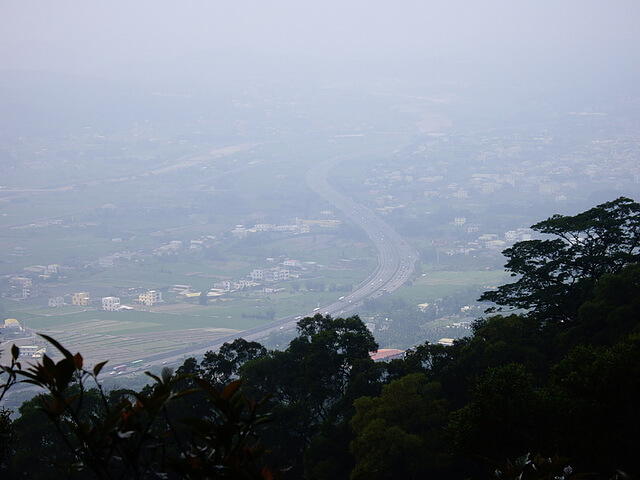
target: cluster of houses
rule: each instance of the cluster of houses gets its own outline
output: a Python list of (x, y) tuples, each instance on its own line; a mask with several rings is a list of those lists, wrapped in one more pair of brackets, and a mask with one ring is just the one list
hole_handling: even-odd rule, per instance
[[(240, 290), (259, 287), (264, 284), (272, 284), (297, 278), (303, 270), (311, 271), (317, 269), (318, 265), (314, 262), (307, 262), (303, 264), (298, 260), (282, 257), (278, 259), (268, 258), (267, 261), (274, 265), (261, 268), (255, 268), (244, 279), (222, 280), (214, 283), (212, 288), (206, 293), (209, 298)], [(62, 269), (73, 269), (55, 264), (46, 266), (36, 265), (24, 268), (24, 274), (17, 276), (9, 276), (9, 289), (3, 291), (3, 295), (16, 299), (25, 299), (37, 296), (42, 296), (42, 292), (34, 291), (33, 284), (39, 280), (48, 280), (52, 275), (60, 273)], [(120, 297), (112, 296), (102, 297), (98, 300), (91, 297), (89, 292), (82, 291), (61, 295), (56, 295), (48, 298), (47, 305), (52, 308), (59, 308), (67, 305), (93, 307), (99, 306), (103, 311), (117, 311), (130, 309), (134, 307), (122, 303)], [(157, 290), (151, 290), (140, 293), (133, 289), (137, 297), (130, 301), (130, 305), (151, 306), (163, 302), (162, 293)], [(97, 261), (90, 264), (107, 268), (111, 267), (120, 259), (131, 259), (133, 253), (120, 252), (109, 256), (102, 257)], [(201, 292), (194, 291), (189, 285), (174, 285), (170, 291), (187, 300), (200, 296)], [(159, 253), (183, 248), (183, 242), (175, 240), (159, 248)], [(262, 291), (269, 292), (283, 290), (265, 285)], [(191, 246), (202, 244), (192, 240)]]
[[(300, 269), (304, 268), (299, 260), (283, 260), (282, 264), (267, 268), (253, 269), (246, 279), (232, 280), (222, 280), (214, 283), (212, 288), (207, 292), (207, 298), (217, 297), (235, 291), (257, 287), (264, 283), (275, 283), (297, 277), (299, 273), (292, 273), (290, 269)], [(95, 303), (88, 292), (78, 292), (63, 296), (59, 295), (48, 299), (48, 306), (54, 308), (68, 305), (79, 306), (89, 306)], [(131, 303), (135, 305), (151, 306), (164, 302), (161, 292), (157, 290), (149, 290), (139, 294)], [(114, 311), (129, 310), (133, 307), (121, 303), (120, 297), (108, 296), (100, 299), (101, 309), (105, 311)], [(202, 292), (194, 290), (192, 286), (176, 284), (170, 288), (170, 292), (177, 294), (177, 296), (187, 300), (199, 297)], [(272, 292), (284, 290), (265, 287), (264, 292)], [(275, 260), (269, 257), (268, 261), (275, 262)], [(311, 266), (315, 266), (314, 262), (310, 262)]]
[[(0, 333), (5, 341), (5, 345), (7, 347), (13, 344), (13, 340), (11, 343), (6, 342), (7, 339), (18, 340), (16, 339), (31, 337), (32, 335), (16, 318), (7, 318), (0, 325)], [(46, 347), (42, 345), (19, 345), (19, 356), (29, 358), (41, 358), (47, 351)]]
[[(174, 254), (184, 251), (200, 251), (219, 243), (219, 238), (214, 235), (206, 235), (187, 241), (179, 240), (172, 240), (155, 248), (150, 253), (122, 251), (99, 257), (95, 260), (83, 262), (78, 266), (44, 265), (34, 265), (24, 268), (21, 274), (9, 276), (8, 286), (3, 287), (0, 295), (19, 300), (45, 296), (43, 290), (36, 287), (38, 283), (52, 280), (64, 270), (68, 271), (77, 268), (111, 268), (123, 263), (131, 261), (134, 257), (149, 255), (161, 256)], [(282, 265), (265, 268), (254, 269), (246, 279), (217, 282), (210, 291), (211, 296), (257, 286), (262, 283), (275, 283), (288, 280), (297, 276), (291, 271), (304, 268), (297, 260), (285, 260)], [(238, 224), (231, 232), (232, 237), (243, 238), (252, 233), (261, 232), (279, 232), (291, 234), (308, 234), (313, 226), (323, 228), (338, 228), (342, 222), (334, 218), (333, 212), (328, 210), (321, 212), (318, 219), (306, 220), (296, 218), (293, 224), (264, 223), (264, 219), (250, 228)], [(79, 292), (73, 295), (55, 296), (48, 299), (48, 305), (53, 308), (68, 305), (89, 306), (91, 300), (86, 292)], [(159, 302), (157, 295), (142, 293), (133, 303), (148, 306)], [(114, 300), (106, 300), (102, 308), (111, 311), (128, 308)], [(25, 256), (31, 253), (28, 247), (17, 246), (13, 248), (15, 255)], [(194, 297), (198, 292), (186, 291), (181, 293), (184, 298)], [(122, 238), (112, 238), (112, 243), (122, 243)], [(312, 268), (311, 264), (303, 266)]]
[(56, 263), (51, 265), (32, 265), (23, 269), (24, 274), (9, 277), (9, 291), (4, 293), (8, 293), (11, 298), (20, 299), (24, 299), (32, 297), (35, 291), (33, 285), (34, 281), (46, 281), (51, 279), (55, 275), (59, 273), (61, 266)]
[(236, 225), (231, 231), (232, 236), (239, 239), (246, 238), (248, 235), (263, 232), (276, 232), (296, 234), (306, 234), (310, 233), (311, 227), (330, 228), (328, 229), (338, 228), (341, 224), (340, 220), (333, 218), (333, 212), (329, 211), (324, 211), (320, 213), (322, 218), (313, 220), (296, 218), (295, 223), (278, 225), (270, 223), (260, 223), (256, 224), (252, 227), (248, 228), (243, 225)]
[[(88, 292), (77, 292), (69, 295), (50, 297), (48, 300), (48, 306), (54, 308), (68, 305), (79, 306), (91, 306), (92, 300)], [(139, 294), (137, 299), (134, 299), (132, 303), (141, 305), (150, 306), (163, 302), (161, 291), (150, 290)], [(120, 297), (110, 296), (106, 297), (101, 297), (101, 309), (105, 311), (114, 311), (129, 310), (133, 307), (121, 304)], [(70, 298), (70, 304), (66, 301)]]
[(132, 252), (119, 252), (106, 256), (100, 257), (96, 263), (95, 261), (95, 265), (102, 268), (111, 268), (115, 266), (118, 262), (123, 261), (127, 261), (131, 260), (134, 255)]
[[(619, 138), (599, 139), (585, 142), (579, 150), (563, 151), (564, 146), (557, 143), (553, 137), (535, 130), (505, 137), (488, 135), (467, 140), (481, 144), (468, 159), (461, 159), (460, 166), (452, 168), (448, 162), (441, 162), (430, 158), (430, 153), (449, 140), (446, 135), (434, 138), (406, 155), (415, 157), (415, 162), (406, 161), (404, 167), (383, 169), (378, 165), (372, 169), (372, 175), (363, 182), (380, 207), (397, 204), (402, 195), (398, 188), (415, 193), (414, 200), (419, 201), (419, 197), (430, 199), (477, 199), (511, 191), (559, 202), (565, 202), (580, 193), (580, 178), (591, 184), (620, 185), (626, 183), (640, 184), (640, 168), (637, 161), (638, 148), (635, 140)], [(572, 115), (591, 116), (590, 112), (579, 112)], [(425, 162), (426, 157), (432, 161)]]
[(250, 278), (254, 281), (261, 281), (273, 283), (283, 281), (289, 280), (291, 277), (291, 273), (289, 269), (276, 266), (271, 268), (259, 269), (255, 269), (249, 274)]
[(196, 239), (192, 239), (187, 242), (180, 240), (173, 240), (166, 244), (160, 246), (154, 249), (153, 254), (159, 256), (176, 253), (185, 249), (191, 252), (196, 252), (201, 251), (216, 242), (217, 237), (212, 235), (207, 235)]
[[(526, 241), (533, 239), (533, 231), (528, 228), (520, 228), (506, 232), (502, 235), (485, 233), (480, 235), (475, 239), (464, 244), (462, 241), (458, 241), (456, 246), (445, 251), (446, 255), (451, 255), (462, 254), (467, 255), (473, 252), (480, 251), (485, 251), (493, 253), (500, 253), (506, 248), (517, 242)], [(467, 233), (473, 233), (478, 231), (478, 227), (468, 227)], [(456, 225), (461, 225), (464, 223), (456, 223)]]
[[(218, 297), (228, 293), (248, 289), (252, 289), (260, 286), (265, 283), (276, 283), (299, 277), (299, 273), (304, 267), (299, 260), (286, 259), (280, 263), (282, 264), (271, 267), (254, 269), (249, 273), (245, 279), (231, 280), (222, 280), (213, 284), (213, 286), (207, 293), (208, 298)], [(192, 285), (174, 285), (171, 289), (171, 291), (186, 299), (196, 298), (200, 296), (203, 292), (193, 290)], [(262, 291), (269, 293), (274, 293), (285, 289), (263, 286)], [(269, 258), (266, 260), (271, 263), (275, 263), (275, 259)], [(291, 270), (299, 270), (294, 272)]]

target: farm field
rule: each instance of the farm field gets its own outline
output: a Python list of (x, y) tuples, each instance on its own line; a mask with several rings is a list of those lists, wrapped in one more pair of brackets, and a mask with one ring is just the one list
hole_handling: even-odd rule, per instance
[[(48, 335), (59, 341), (69, 350), (80, 351), (89, 362), (108, 358), (120, 362), (130, 361), (142, 357), (175, 349), (208, 340), (212, 341), (223, 336), (258, 325), (260, 321), (248, 318), (235, 318), (224, 314), (230, 311), (217, 311), (218, 315), (206, 312), (186, 314), (136, 311), (109, 312), (98, 310), (89, 310), (58, 315), (41, 315), (37, 309), (15, 311), (17, 319), (32, 331)], [(43, 345), (44, 341), (36, 337), (17, 340), (18, 345), (36, 344)], [(56, 351), (48, 347), (48, 353), (55, 355)]]
[[(245, 330), (286, 316), (311, 314), (316, 307), (332, 302), (346, 293), (342, 290), (330, 291), (309, 291), (307, 283), (316, 284), (321, 281), (327, 288), (355, 286), (368, 274), (373, 265), (365, 266), (365, 261), (361, 267), (350, 270), (325, 270), (316, 272), (312, 278), (294, 279), (274, 286), (283, 290), (271, 293), (254, 290), (232, 292), (202, 305), (195, 301), (188, 303), (164, 303), (146, 307), (136, 306), (134, 310), (111, 312), (99, 310), (95, 305), (87, 307), (67, 306), (58, 308), (8, 301), (3, 302), (13, 316), (32, 331), (52, 336), (70, 350), (82, 352), (87, 361), (98, 361), (107, 358), (124, 362), (206, 341), (213, 341), (228, 334)], [(93, 285), (106, 291), (136, 286), (151, 289), (178, 283), (189, 283), (195, 288), (209, 289), (218, 278), (242, 278), (250, 264), (238, 258), (227, 262), (214, 262), (218, 268), (214, 270), (201, 264), (179, 263), (161, 266), (152, 262), (132, 268), (118, 267), (104, 270), (85, 281), (59, 288), (75, 291), (91, 290)], [(32, 344), (41, 345), (43, 340), (33, 337), (17, 343), (23, 345)], [(130, 303), (122, 298), (123, 303)]]
[(396, 293), (413, 305), (428, 302), (432, 302), (443, 297), (471, 290), (485, 291), (491, 287), (508, 282), (510, 278), (509, 274), (502, 270), (476, 270), (454, 271), (428, 271), (425, 267), (426, 273), (414, 280), (412, 284), (405, 286)]
[[(82, 352), (97, 361), (103, 358), (117, 358), (124, 362), (156, 353), (175, 349), (205, 340), (214, 340), (230, 333), (237, 332), (266, 323), (272, 319), (297, 314), (311, 314), (315, 307), (336, 300), (344, 292), (329, 292), (295, 291), (291, 288), (293, 283), (299, 283), (304, 289), (304, 280), (283, 283), (284, 291), (274, 293), (252, 292), (236, 292), (207, 305), (195, 303), (162, 304), (140, 310), (117, 312), (107, 312), (99, 310), (89, 310), (85, 307), (64, 307), (60, 309), (27, 306), (13, 310), (15, 317), (34, 331), (51, 335), (72, 350)], [(469, 290), (483, 290), (487, 287), (505, 281), (509, 277), (502, 271), (431, 271), (418, 278), (409, 286), (404, 287), (395, 294), (415, 305)], [(324, 271), (321, 279), (328, 284), (353, 281), (366, 275), (367, 270), (354, 271)]]

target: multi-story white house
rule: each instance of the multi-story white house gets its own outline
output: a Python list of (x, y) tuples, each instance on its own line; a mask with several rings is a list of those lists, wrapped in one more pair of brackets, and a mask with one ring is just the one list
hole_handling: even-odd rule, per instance
[(264, 277), (264, 273), (265, 273), (263, 269), (254, 269), (250, 274), (251, 279), (255, 281), (258, 280), (262, 280)]
[(106, 311), (115, 311), (119, 310), (121, 306), (119, 297), (103, 297), (102, 300), (102, 309)]
[(278, 267), (274, 267), (265, 272), (264, 279), (266, 281), (276, 282), (288, 280), (290, 277), (290, 271), (287, 269), (283, 269)]
[(74, 293), (72, 296), (72, 305), (85, 306), (89, 305), (90, 297), (88, 292), (77, 292), (79, 293)]
[(52, 297), (48, 299), (48, 306), (51, 307), (61, 307), (65, 305), (64, 297), (60, 296), (55, 296), (57, 297)]
[(153, 290), (144, 293), (139, 295), (139, 302), (144, 305), (150, 306), (162, 301), (162, 297), (161, 292)]

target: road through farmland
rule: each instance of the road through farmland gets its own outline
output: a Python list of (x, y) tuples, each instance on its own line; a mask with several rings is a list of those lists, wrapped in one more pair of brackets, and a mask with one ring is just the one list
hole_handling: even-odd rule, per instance
[(404, 239), (393, 228), (367, 207), (358, 203), (348, 196), (340, 192), (329, 183), (328, 178), (330, 171), (343, 161), (348, 161), (349, 156), (335, 158), (319, 163), (309, 170), (306, 178), (308, 186), (342, 213), (346, 219), (361, 228), (366, 234), (377, 251), (377, 268), (348, 295), (333, 303), (321, 306), (315, 312), (304, 312), (282, 318), (270, 323), (218, 339), (214, 342), (205, 342), (165, 353), (152, 356), (144, 359), (146, 365), (164, 362), (174, 362), (187, 355), (198, 355), (210, 350), (216, 350), (225, 342), (229, 342), (239, 337), (249, 340), (258, 340), (277, 330), (294, 327), (299, 318), (317, 313), (341, 316), (356, 313), (366, 298), (376, 298), (388, 292), (393, 292), (400, 288), (410, 277), (414, 269), (417, 255)]

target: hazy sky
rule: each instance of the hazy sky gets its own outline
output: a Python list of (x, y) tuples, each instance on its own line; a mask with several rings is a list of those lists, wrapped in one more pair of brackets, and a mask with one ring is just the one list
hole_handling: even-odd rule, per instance
[(380, 58), (413, 56), (492, 65), (526, 64), (620, 68), (628, 75), (637, 75), (639, 67), (640, 4), (637, 0), (609, 1), (572, 0), (374, 1), (241, 1), (173, 1), (1, 0), (0, 5), (0, 68), (40, 70), (117, 76), (132, 66), (158, 62), (169, 64), (185, 56), (203, 55), (212, 51), (234, 52), (239, 50), (309, 59)]

